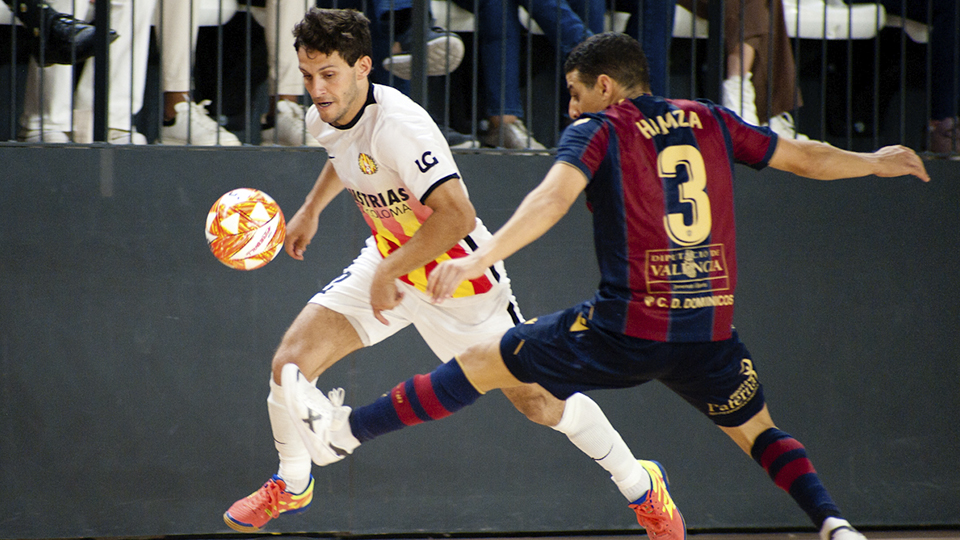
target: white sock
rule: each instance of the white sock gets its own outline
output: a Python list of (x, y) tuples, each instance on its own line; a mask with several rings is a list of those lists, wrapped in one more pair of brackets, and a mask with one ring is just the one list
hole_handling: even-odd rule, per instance
[(650, 488), (649, 476), (636, 459), (617, 431), (612, 426), (598, 405), (590, 397), (577, 393), (567, 398), (561, 421), (552, 428), (565, 434), (574, 445), (609, 472), (614, 482), (628, 501), (634, 501)]
[(304, 443), (297, 431), (287, 411), (282, 387), (274, 382), (272, 375), (270, 381), (270, 394), (267, 400), (270, 422), (279, 458), (278, 476), (283, 479), (287, 486), (287, 491), (294, 493), (301, 493), (308, 487), (312, 468), (312, 460)]
[(745, 122), (755, 125), (759, 125), (759, 121), (756, 106), (756, 102), (755, 89), (752, 83), (752, 74), (748, 72), (742, 79), (740, 76), (733, 76), (724, 80), (722, 84), (722, 105), (738, 114)]

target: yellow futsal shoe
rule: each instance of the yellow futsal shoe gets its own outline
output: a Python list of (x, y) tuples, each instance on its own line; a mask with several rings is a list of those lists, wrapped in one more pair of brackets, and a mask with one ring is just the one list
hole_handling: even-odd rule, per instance
[(308, 487), (300, 494), (293, 494), (286, 491), (286, 484), (279, 476), (273, 475), (260, 489), (248, 496), (235, 502), (223, 515), (225, 523), (231, 528), (240, 532), (257, 532), (269, 521), (276, 518), (285, 513), (292, 514), (301, 512), (307, 509), (312, 501), (314, 485), (314, 480), (311, 475)]
[(629, 505), (636, 513), (639, 524), (644, 527), (650, 540), (685, 540), (686, 536), (685, 523), (681, 514), (669, 493), (669, 486), (666, 473), (661, 464), (655, 461), (639, 460), (640, 465), (648, 472), (651, 479), (651, 487), (644, 496)]

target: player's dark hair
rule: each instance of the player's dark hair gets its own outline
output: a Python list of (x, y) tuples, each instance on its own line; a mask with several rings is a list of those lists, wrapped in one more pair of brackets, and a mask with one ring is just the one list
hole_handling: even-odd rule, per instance
[(649, 70), (647, 60), (639, 42), (626, 34), (614, 32), (607, 32), (594, 35), (577, 45), (568, 56), (564, 65), (564, 73), (578, 71), (580, 82), (589, 87), (593, 87), (599, 75), (605, 74), (626, 88), (649, 88)]
[(329, 9), (311, 8), (305, 15), (303, 20), (293, 28), (294, 48), (316, 51), (328, 56), (335, 52), (351, 67), (363, 56), (372, 56), (372, 44), (368, 19), (359, 11), (348, 9)]

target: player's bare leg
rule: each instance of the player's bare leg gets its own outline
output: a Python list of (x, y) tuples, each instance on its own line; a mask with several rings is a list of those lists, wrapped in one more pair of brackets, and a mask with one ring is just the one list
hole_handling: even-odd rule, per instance
[(288, 363), (294, 363), (308, 379), (313, 380), (338, 361), (350, 353), (362, 348), (363, 344), (352, 324), (341, 314), (320, 305), (311, 303), (307, 304), (291, 325), (284, 336), (272, 362), (272, 371), (274, 383), (280, 384), (282, 367)]
[(821, 540), (864, 540), (866, 539), (845, 520), (820, 480), (801, 443), (789, 435), (777, 429), (765, 404), (762, 409), (742, 425), (735, 427), (720, 427), (738, 446), (764, 468), (776, 485), (790, 494), (820, 531)]
[(282, 513), (295, 513), (306, 509), (312, 501), (313, 480), (311, 475), (312, 463), (311, 456), (288, 410), (284, 389), (280, 384), (283, 365), (294, 364), (313, 382), (324, 371), (348, 354), (363, 346), (357, 332), (344, 316), (325, 307), (309, 303), (297, 317), (285, 334), (273, 358), (270, 382), (270, 393), (267, 400), (271, 426), (280, 462), (278, 472), (257, 491), (233, 504), (224, 515), (224, 522), (233, 529), (243, 532), (255, 532)]
[(502, 391), (518, 411), (522, 413), (531, 421), (549, 427), (557, 426), (560, 422), (565, 408), (565, 402), (558, 399), (537, 384), (526, 384), (518, 387), (503, 388)]

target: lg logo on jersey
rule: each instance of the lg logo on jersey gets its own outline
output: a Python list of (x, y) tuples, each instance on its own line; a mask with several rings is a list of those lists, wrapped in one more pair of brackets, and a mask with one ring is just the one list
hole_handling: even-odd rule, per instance
[(438, 164), (438, 159), (432, 156), (430, 151), (425, 151), (421, 158), (415, 161), (419, 169), (422, 173), (426, 173), (429, 169)]

